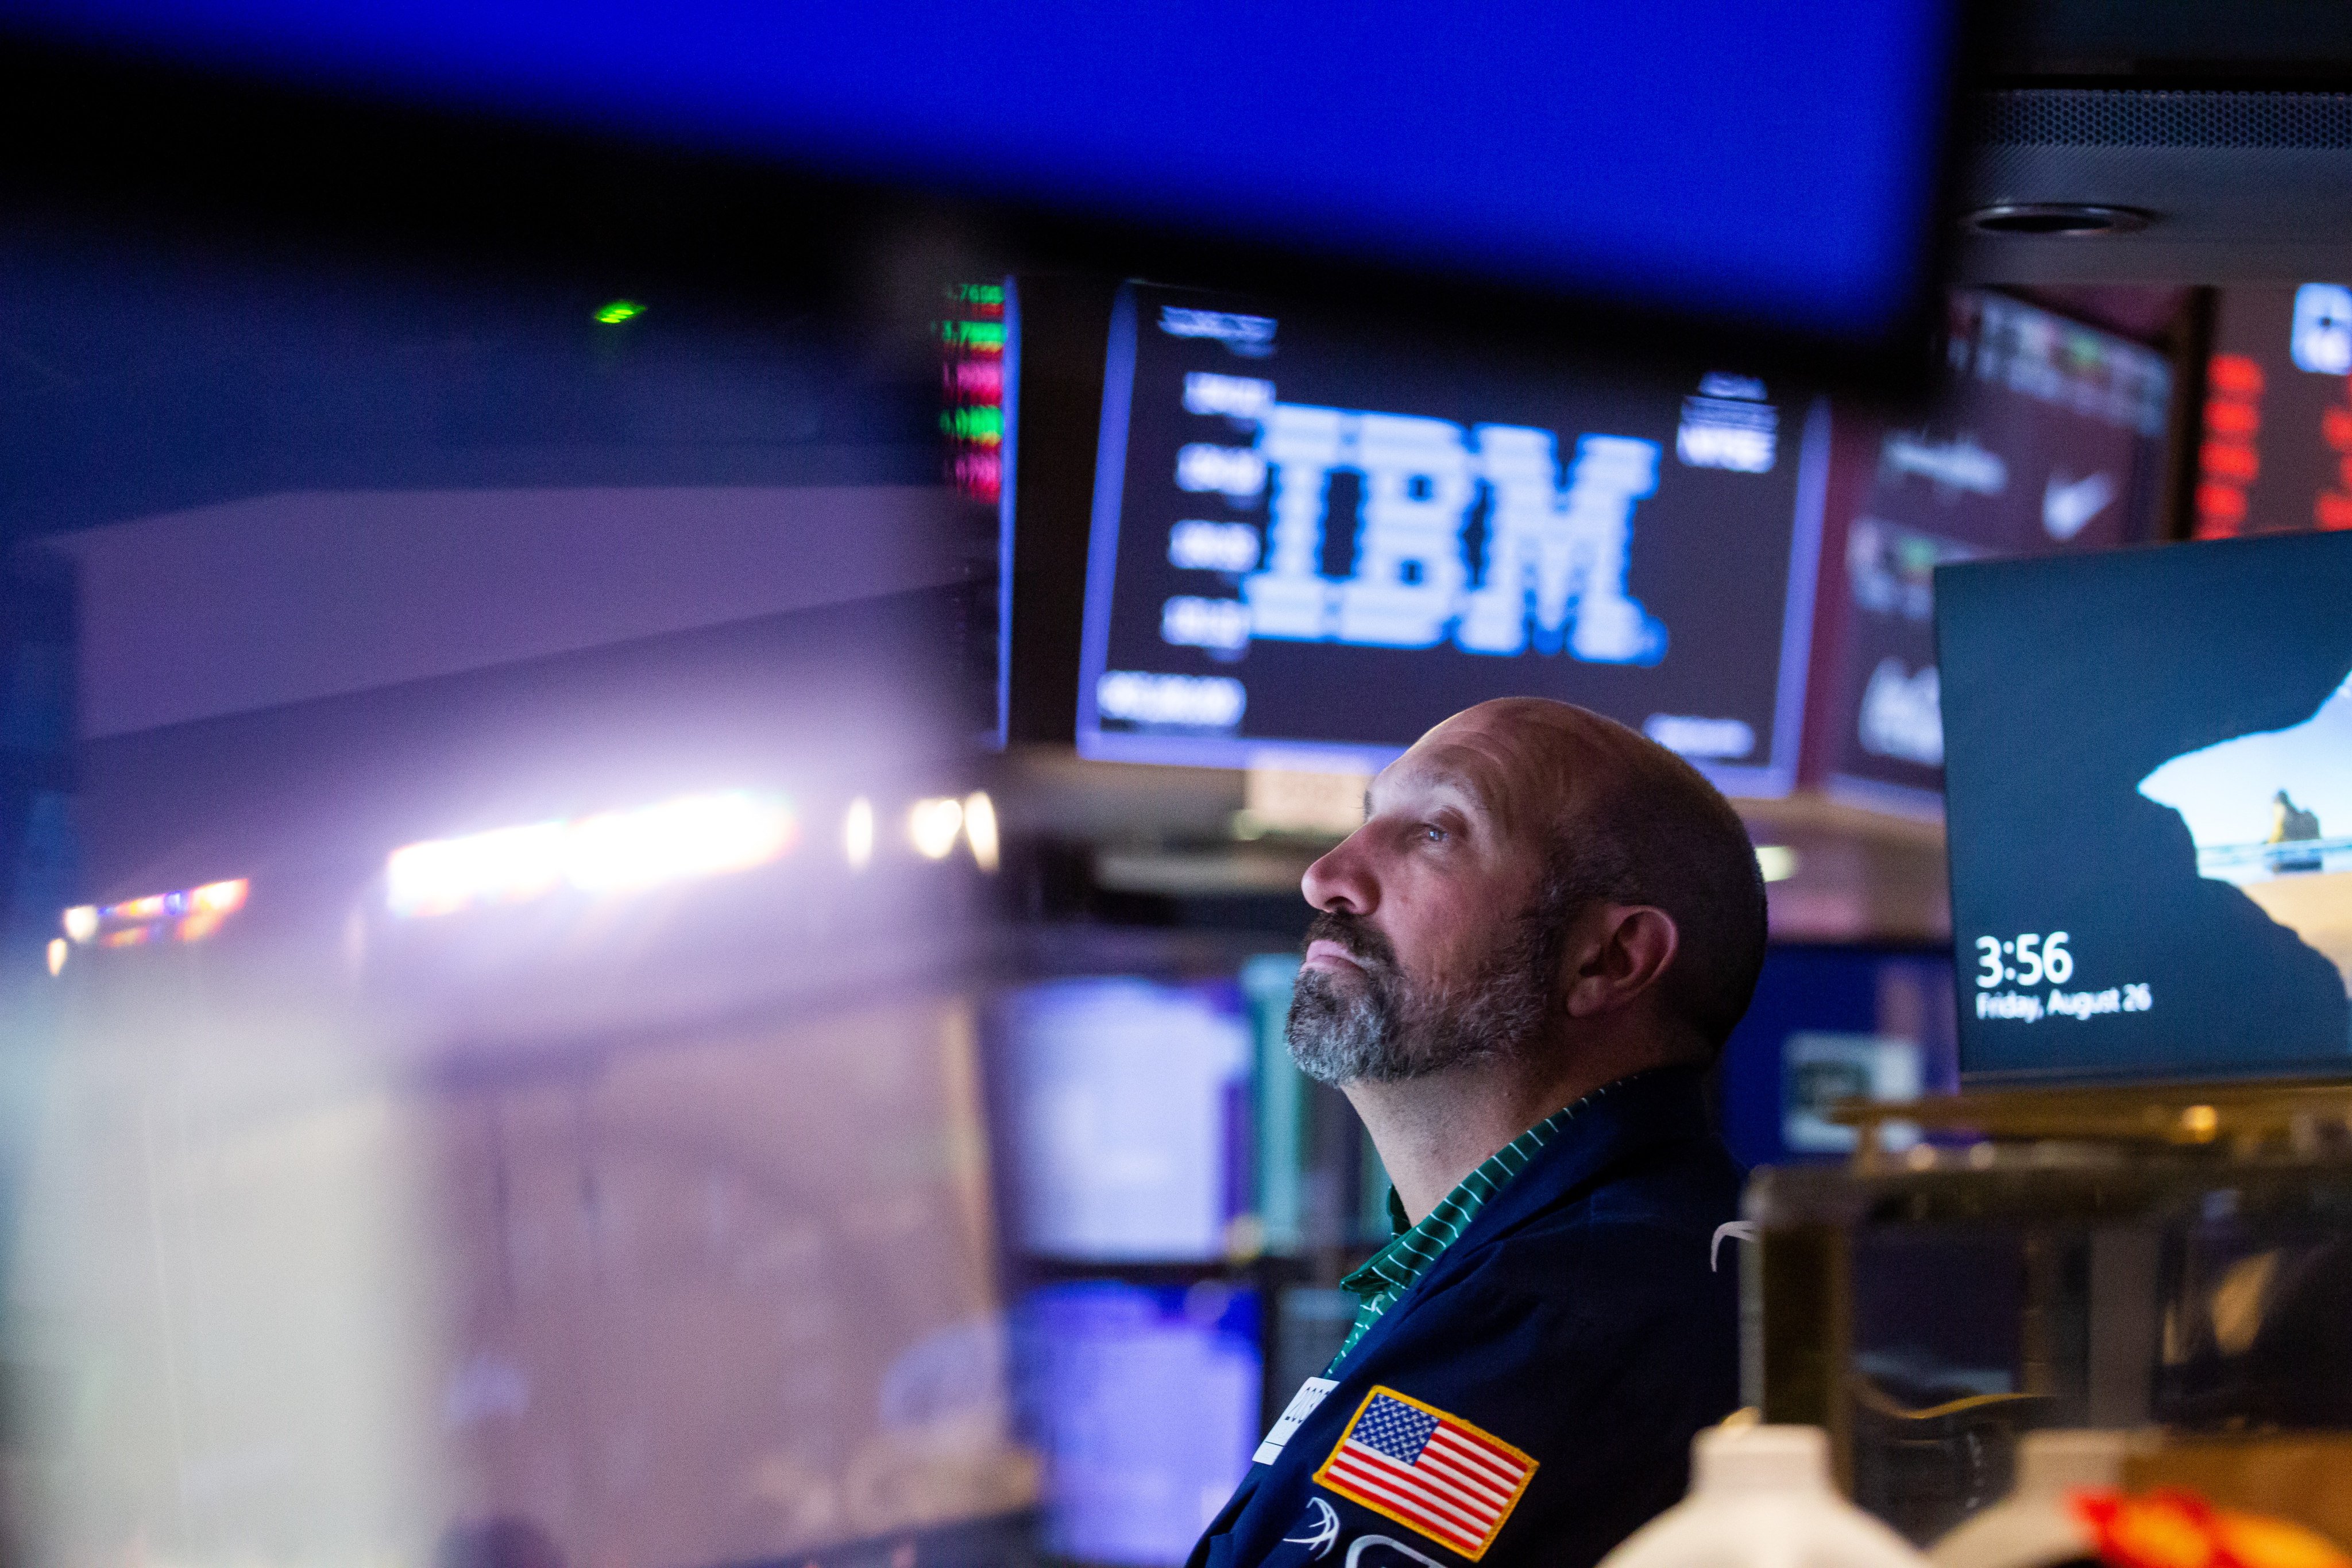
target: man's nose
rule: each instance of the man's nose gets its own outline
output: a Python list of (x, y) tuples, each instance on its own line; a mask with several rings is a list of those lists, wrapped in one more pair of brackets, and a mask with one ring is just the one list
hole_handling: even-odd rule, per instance
[(1378, 885), (1370, 871), (1360, 833), (1347, 838), (1311, 865), (1302, 877), (1302, 892), (1307, 902), (1319, 910), (1343, 910), (1359, 915), (1370, 915), (1378, 903)]

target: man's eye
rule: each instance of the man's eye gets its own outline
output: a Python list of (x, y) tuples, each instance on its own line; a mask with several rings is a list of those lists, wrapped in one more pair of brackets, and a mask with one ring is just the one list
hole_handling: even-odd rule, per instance
[(1444, 841), (1447, 836), (1444, 830), (1437, 826), (1423, 824), (1419, 830), (1425, 842), (1434, 843)]

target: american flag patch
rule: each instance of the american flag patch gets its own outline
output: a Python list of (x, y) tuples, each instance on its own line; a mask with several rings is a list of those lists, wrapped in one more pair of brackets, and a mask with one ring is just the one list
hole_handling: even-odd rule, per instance
[(1528, 1455), (1470, 1424), (1387, 1388), (1375, 1386), (1313, 1479), (1323, 1487), (1423, 1533), (1475, 1561), (1482, 1557), (1521, 1496), (1538, 1464)]

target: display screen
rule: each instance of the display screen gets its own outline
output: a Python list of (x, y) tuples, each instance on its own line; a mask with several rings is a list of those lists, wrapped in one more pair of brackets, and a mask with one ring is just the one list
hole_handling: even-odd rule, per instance
[(2352, 536), (2316, 534), (2126, 552), (2062, 561), (1960, 565), (1937, 574), (1948, 820), (1964, 1072), (2004, 1076), (2227, 1075), (2343, 1068), (2352, 1049)]
[(2220, 292), (2208, 370), (2196, 510), (2197, 537), (2221, 538), (2263, 532), (2352, 530), (2352, 286), (2314, 281), (2292, 288), (2232, 288)]
[(2156, 512), (2172, 380), (2169, 363), (2157, 352), (2000, 295), (1963, 292), (1953, 297), (1943, 389), (1927, 416), (1891, 428), (1872, 424), (1855, 433), (1873, 447), (1871, 479), (1843, 519), (1844, 572), (1834, 574), (1823, 626), (1837, 625), (1820, 712), (1826, 712), (1831, 790), (1877, 805), (1934, 808), (1944, 754), (1933, 629), (1933, 570), (1948, 562), (2096, 550), (2147, 537)]
[(1097, 758), (1184, 763), (1376, 769), (1440, 720), (1481, 700), (1520, 693), (1568, 700), (1620, 720), (1686, 756), (1732, 793), (1784, 794), (1791, 781), (1809, 643), (1827, 425), (1821, 405), (1782, 385), (1725, 369), (1672, 386), (1558, 374), (1429, 349), (1153, 287), (1123, 291), (1111, 332), (1088, 568), (1077, 726), (1079, 749)]
[(1017, 1246), (1031, 1254), (1083, 1260), (1160, 1261), (1211, 1259), (1224, 1256), (1230, 1222), (1248, 1207), (1250, 1026), (1238, 989), (1230, 984), (1169, 984), (1132, 976), (1055, 981), (1011, 993), (1002, 1005), (1007, 1128)]
[(1884, 347), (1906, 326), (1926, 284), (1956, 7), (1945, 0), (1780, 7), (1704, 0), (1666, 7), (1509, 2), (1456, 18), (1396, 0), (1331, 9), (1171, 0), (1086, 8), (957, 6), (924, 0), (822, 7), (686, 3), (604, 5), (590, 15), (543, 0), (421, 0), (399, 7), (289, 5), (273, 0), (18, 0), (5, 8), (14, 24), (301, 79), (618, 128), (863, 175), (971, 189), (1170, 230), (1472, 277), (1506, 287), (1595, 295)]
[[(1724, 1047), (1718, 1069), (1720, 1118), (1726, 1142), (1742, 1164), (1751, 1166), (1845, 1156), (1859, 1145), (1858, 1130), (1830, 1120), (1829, 1110), (1843, 1100), (1903, 1100), (1957, 1088), (1952, 963), (1945, 952), (1873, 949), (1850, 945), (1777, 944), (1768, 954), (1749, 1007)], [(1891, 1148), (1904, 1142), (1905, 1130), (1888, 1126), (1880, 1135)]]
[(1260, 1431), (1262, 1367), (1257, 1293), (1209, 1279), (1185, 1287), (1090, 1279), (1043, 1287), (1025, 1298), (1014, 1320), (1024, 1435), (1045, 1457), (1044, 1546), (1055, 1560), (1149, 1568), (1181, 1562), (1246, 1474)]

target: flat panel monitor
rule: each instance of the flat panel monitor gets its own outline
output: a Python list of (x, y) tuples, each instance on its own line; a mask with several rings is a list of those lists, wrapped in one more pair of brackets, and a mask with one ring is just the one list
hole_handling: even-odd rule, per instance
[(890, 0), (847, 7), (608, 5), (592, 19), (547, 0), (423, 0), (402, 7), (292, 6), (257, 0), (23, 0), (5, 8), (11, 26), (350, 90), (556, 120), (901, 184), (975, 193), (1061, 214), (1139, 226), (1160, 241), (1128, 262), (1189, 248), (1194, 280), (1233, 282), (1232, 261), (1212, 279), (1203, 243), (1469, 280), (1496, 290), (1633, 303), (1854, 347), (1892, 349), (1926, 297), (1957, 6), (1948, 0), (1773, 7), (1721, 0), (1658, 7), (1514, 1), (1458, 17), (1395, 0), (1330, 9), (1160, 0), (1084, 10)]
[(1014, 1318), (1024, 1434), (1045, 1458), (1043, 1545), (1055, 1560), (1148, 1568), (1181, 1562), (1247, 1472), (1259, 1436), (1263, 1374), (1257, 1292), (1206, 1279), (1186, 1287), (1094, 1279), (1045, 1286), (1024, 1297)]
[(1093, 757), (1157, 763), (1374, 770), (1448, 714), (1487, 698), (1524, 693), (1570, 700), (1622, 721), (1681, 752), (1734, 794), (1785, 794), (1792, 780), (1808, 648), (1828, 421), (1820, 401), (1731, 368), (1666, 384), (1561, 374), (1160, 288), (1132, 285), (1120, 295), (1111, 332), (1088, 558), (1076, 725), (1079, 750)]
[(1957, 565), (1937, 575), (1962, 1071), (1981, 1079), (2258, 1076), (2352, 1068), (2352, 536), (2315, 534), (2132, 550), (2072, 559)]
[[(1720, 1119), (1725, 1138), (1736, 1157), (1748, 1166), (1844, 1158), (1859, 1144), (1858, 1131), (1832, 1121), (1826, 1113), (1838, 1100), (1853, 1098), (1895, 1101), (1953, 1089), (1957, 1075), (1952, 964), (1945, 952), (1782, 943), (1768, 954), (1749, 1007), (1724, 1047), (1718, 1069)], [(1891, 1127), (1881, 1134), (1900, 1142), (1900, 1133)]]
[(1843, 573), (1833, 567), (1822, 619), (1824, 689), (1817, 694), (1830, 790), (1862, 804), (1926, 813), (1938, 807), (1944, 748), (1934, 647), (1932, 572), (1941, 563), (2101, 550), (2149, 538), (2158, 510), (2173, 376), (2168, 360), (2154, 350), (2001, 295), (1965, 290), (1952, 297), (1942, 393), (1922, 416), (1889, 424), (1853, 420), (1857, 438), (1868, 443), (1869, 481), (1845, 516), (1832, 518), (1831, 539), (1843, 535)]
[(2207, 376), (2195, 511), (2197, 538), (2207, 539), (2282, 531), (2352, 530), (2352, 285), (2315, 280), (2295, 286), (2229, 288), (2219, 293)]
[(1057, 980), (1012, 992), (1003, 1002), (1007, 1164), (1013, 1193), (1016, 1245), (1032, 1255), (1096, 1261), (1206, 1260), (1224, 1256), (1229, 1224), (1247, 1207), (1251, 1031), (1237, 988), (1229, 984), (1172, 984), (1129, 975)]

